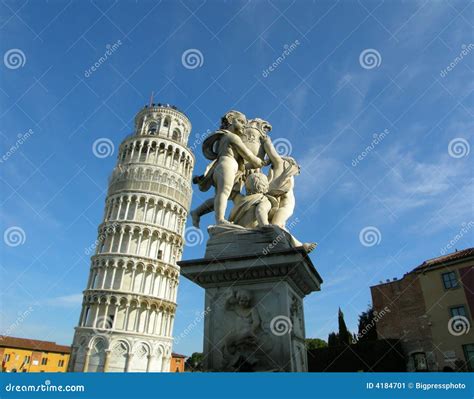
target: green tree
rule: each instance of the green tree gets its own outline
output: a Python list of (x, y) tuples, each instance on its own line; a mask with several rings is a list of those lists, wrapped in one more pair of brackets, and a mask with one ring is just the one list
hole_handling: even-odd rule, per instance
[(337, 333), (333, 332), (331, 332), (328, 337), (328, 346), (331, 347), (338, 346), (339, 344), (339, 339)]
[(203, 353), (195, 352), (186, 360), (185, 366), (185, 370), (188, 371), (194, 372), (198, 371), (202, 371), (202, 367), (203, 367), (202, 363), (203, 359)]
[(307, 338), (305, 341), (307, 349), (309, 350), (314, 349), (324, 348), (328, 346), (328, 344), (324, 340), (317, 338)]
[(364, 342), (377, 340), (377, 336), (376, 323), (374, 319), (375, 315), (374, 313), (374, 309), (370, 306), (367, 310), (359, 315), (358, 328), (358, 341)]
[(338, 316), (338, 325), (339, 331), (338, 335), (339, 343), (345, 345), (347, 345), (351, 343), (351, 334), (348, 330), (346, 324), (344, 320), (344, 316), (342, 311), (339, 307)]

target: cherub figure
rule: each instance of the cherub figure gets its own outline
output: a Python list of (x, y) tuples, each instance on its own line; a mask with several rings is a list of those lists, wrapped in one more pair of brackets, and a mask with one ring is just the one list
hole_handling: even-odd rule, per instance
[[(269, 186), (268, 197), (277, 199), (278, 203), (276, 210), (272, 211), (271, 220), (271, 224), (276, 225), (287, 231), (286, 224), (287, 220), (292, 216), (295, 207), (294, 184), (294, 177), (300, 173), (300, 167), (292, 157), (280, 156), (269, 138), (262, 139), (266, 154), (270, 157), (271, 167), (268, 174)], [(293, 241), (295, 246), (303, 246), (308, 253), (315, 249), (317, 245), (316, 243), (301, 243), (292, 235)]]
[(225, 338), (223, 349), (225, 367), (230, 370), (247, 371), (253, 371), (258, 367), (259, 359), (258, 354), (261, 343), (260, 339), (263, 332), (261, 326), (262, 322), (256, 305), (252, 305), (252, 297), (250, 292), (244, 289), (241, 289), (235, 292), (231, 291), (225, 305), (226, 310), (234, 312), (234, 317), (235, 329)]
[(249, 163), (253, 168), (261, 168), (265, 162), (252, 153), (243, 142), (241, 137), (247, 122), (246, 116), (242, 113), (237, 111), (229, 111), (222, 117), (220, 129), (209, 136), (203, 143), (203, 152), (206, 158), (212, 160), (202, 176), (193, 177), (193, 183), (198, 184), (200, 191), (208, 191), (211, 186), (215, 186), (215, 197), (207, 200), (197, 208), (191, 212), (194, 227), (199, 227), (200, 216), (213, 210), (215, 214), (216, 224), (230, 224), (225, 218), (227, 203), (230, 197), (240, 192), (245, 171), (245, 162)]
[(236, 197), (234, 206), (229, 216), (229, 221), (246, 228), (250, 228), (261, 227), (269, 225), (269, 216), (273, 206), (277, 205), (276, 199), (268, 195), (269, 185), (267, 177), (262, 173), (252, 173), (247, 178), (245, 183), (246, 191), (246, 196), (240, 195)]

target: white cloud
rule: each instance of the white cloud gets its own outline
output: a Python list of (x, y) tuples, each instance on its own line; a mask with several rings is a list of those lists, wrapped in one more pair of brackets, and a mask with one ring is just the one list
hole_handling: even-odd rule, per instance
[(54, 306), (70, 308), (74, 308), (78, 307), (82, 303), (83, 295), (80, 293), (76, 294), (74, 294), (63, 296), (56, 297), (48, 299), (44, 301), (44, 304), (50, 306)]

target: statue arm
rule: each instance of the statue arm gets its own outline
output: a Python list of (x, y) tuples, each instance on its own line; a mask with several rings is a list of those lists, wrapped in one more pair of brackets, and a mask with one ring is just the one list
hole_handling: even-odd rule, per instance
[(229, 141), (234, 147), (242, 158), (247, 161), (253, 164), (257, 168), (263, 167), (263, 161), (252, 153), (245, 145), (239, 136), (235, 134), (228, 134)]
[(264, 149), (266, 154), (268, 155), (270, 160), (272, 164), (275, 168), (282, 166), (283, 162), (283, 160), (276, 150), (271, 140), (267, 135), (265, 138), (262, 138)]
[(262, 201), (257, 205), (256, 210), (256, 217), (259, 228), (265, 226), (269, 224), (269, 221), (268, 216), (270, 212), (272, 207), (271, 202), (267, 199), (269, 198), (264, 197)]

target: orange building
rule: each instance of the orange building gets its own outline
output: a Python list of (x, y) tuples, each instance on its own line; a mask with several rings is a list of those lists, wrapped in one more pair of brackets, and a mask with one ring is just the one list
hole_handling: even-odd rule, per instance
[(175, 353), (172, 353), (172, 356), (170, 366), (170, 372), (184, 372), (185, 370), (185, 362), (186, 356), (184, 355), (179, 354)]
[(0, 336), (0, 359), (2, 360), (1, 369), (2, 372), (66, 372), (70, 356), (70, 347), (57, 344), (53, 342), (27, 339), (5, 336)]

